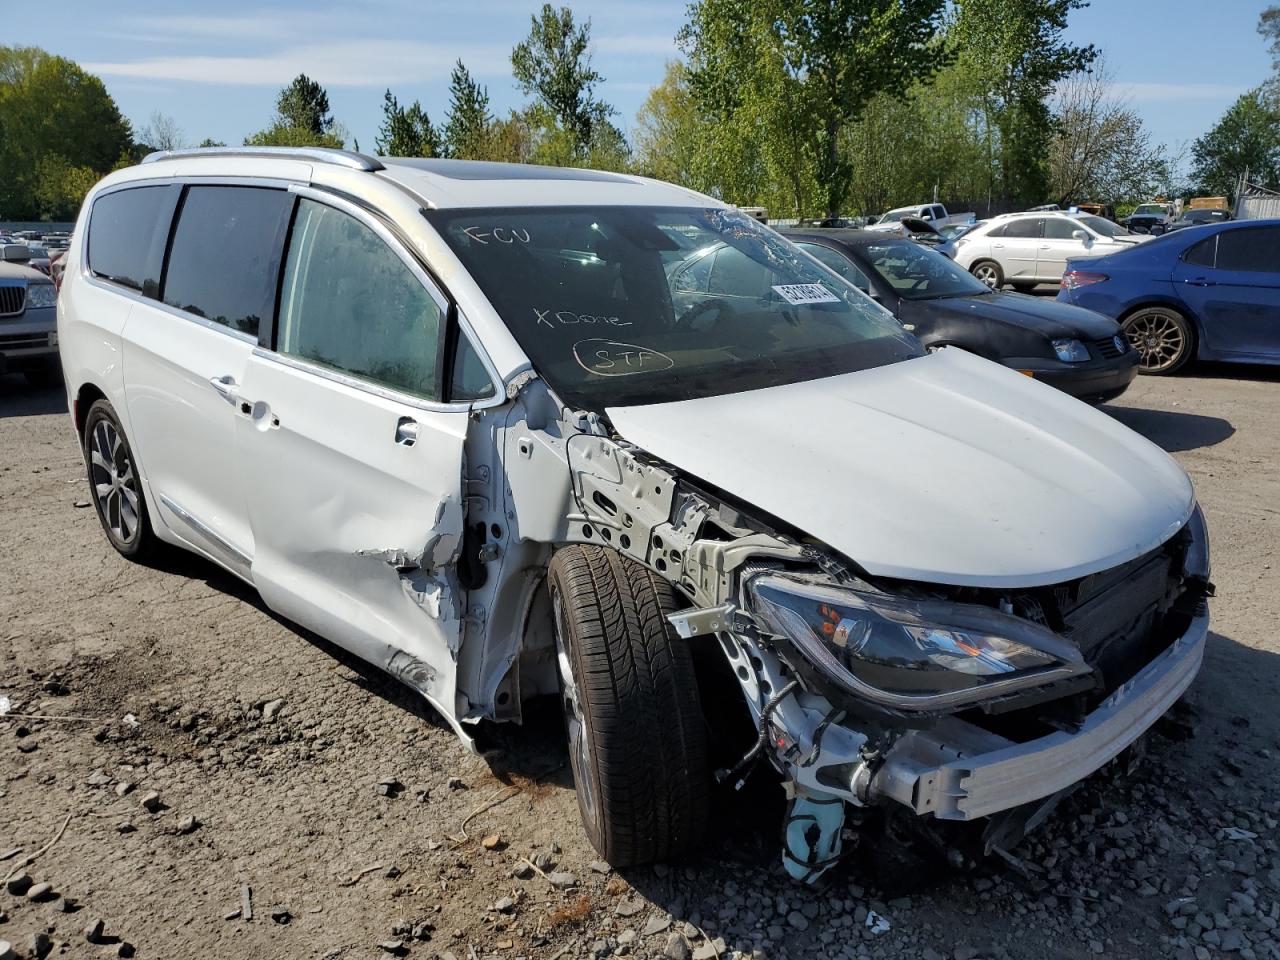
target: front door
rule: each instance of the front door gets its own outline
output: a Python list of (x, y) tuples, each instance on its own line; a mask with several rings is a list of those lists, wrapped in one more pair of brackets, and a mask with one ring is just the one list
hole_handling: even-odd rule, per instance
[(448, 305), (426, 275), (378, 221), (346, 202), (302, 189), (286, 254), (273, 350), (260, 349), (249, 359), (242, 390), (250, 412), (238, 421), (238, 439), (255, 545), (252, 579), (270, 607), (392, 673), (429, 698), (448, 718), (456, 718), (454, 654), (462, 636), (463, 602), (455, 575), (465, 519), (461, 476), (469, 406), (440, 404), (438, 361)]
[(1280, 310), (1275, 306), (1280, 300), (1280, 226), (1259, 226), (1223, 230), (1216, 235), (1216, 258), (1209, 256), (1213, 251), (1212, 238), (1190, 249), (1175, 269), (1173, 278), (1179, 293), (1200, 318), (1208, 346), (1215, 352), (1245, 358), (1274, 358), (1280, 355)]
[(1043, 218), (1019, 218), (1010, 221), (1001, 231), (999, 236), (991, 238), (993, 255), (1001, 264), (1006, 280), (1011, 281), (1034, 281), (1037, 275), (1037, 266)]
[(283, 189), (204, 185), (187, 187), (182, 198), (160, 290), (161, 300), (136, 301), (122, 332), (126, 399), (133, 444), (165, 527), (244, 577), (248, 575), (255, 544), (240, 482), (236, 449), (236, 421), (241, 402), (240, 391), (262, 320), (272, 314), (280, 246), (292, 197)]
[(1085, 256), (1089, 248), (1086, 243), (1072, 236), (1075, 231), (1085, 231), (1083, 226), (1076, 221), (1060, 217), (1051, 217), (1044, 220), (1044, 225), (1038, 253), (1037, 276), (1043, 282), (1059, 282), (1063, 276), (1068, 258)]

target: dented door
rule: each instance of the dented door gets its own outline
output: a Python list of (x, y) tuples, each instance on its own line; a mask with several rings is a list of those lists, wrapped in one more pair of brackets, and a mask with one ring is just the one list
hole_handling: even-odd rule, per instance
[(462, 469), (468, 410), (434, 402), (436, 358), (447, 311), (447, 302), (379, 225), (345, 206), (300, 200), (285, 261), (273, 351), (256, 350), (245, 374), (237, 436), (256, 547), (251, 576), (269, 606), (383, 668), (423, 693), (452, 721), (456, 715), (454, 657), (462, 632), (455, 570), (463, 526)]

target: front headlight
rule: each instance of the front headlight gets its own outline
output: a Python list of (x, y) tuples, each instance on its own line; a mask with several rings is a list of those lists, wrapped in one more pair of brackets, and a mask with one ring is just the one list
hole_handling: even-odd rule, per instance
[(1210, 548), (1206, 520), (1198, 502), (1186, 527), (1190, 539), (1184, 559), (1184, 573), (1189, 576), (1208, 581), (1211, 573)]
[(1058, 339), (1052, 341), (1052, 345), (1058, 358), (1064, 362), (1084, 362), (1090, 359), (1087, 347), (1081, 341), (1074, 339)]
[(919, 600), (831, 585), (806, 577), (763, 573), (750, 581), (747, 588), (751, 609), (770, 631), (790, 640), (804, 657), (832, 681), (853, 695), (890, 708), (923, 710), (950, 707), (1088, 672), (1079, 650), (1048, 629), (986, 607), (935, 600)]
[(56, 306), (57, 292), (55, 285), (48, 283), (34, 283), (28, 286), (26, 305), (28, 309), (46, 308)]

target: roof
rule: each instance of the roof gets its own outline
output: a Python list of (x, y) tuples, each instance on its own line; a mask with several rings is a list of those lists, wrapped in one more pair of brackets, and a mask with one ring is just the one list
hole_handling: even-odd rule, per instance
[(384, 166), (377, 176), (392, 180), (422, 197), (435, 207), (501, 207), (589, 205), (724, 206), (721, 202), (683, 187), (632, 175), (585, 169), (483, 161), (384, 157), (379, 159)]

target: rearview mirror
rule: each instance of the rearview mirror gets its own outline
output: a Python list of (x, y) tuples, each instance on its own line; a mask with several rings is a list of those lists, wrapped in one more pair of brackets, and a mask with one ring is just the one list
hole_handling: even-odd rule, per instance
[(3, 252), (2, 257), (5, 262), (12, 262), (25, 263), (30, 261), (31, 255), (29, 248), (23, 244), (7, 244), (3, 246)]

